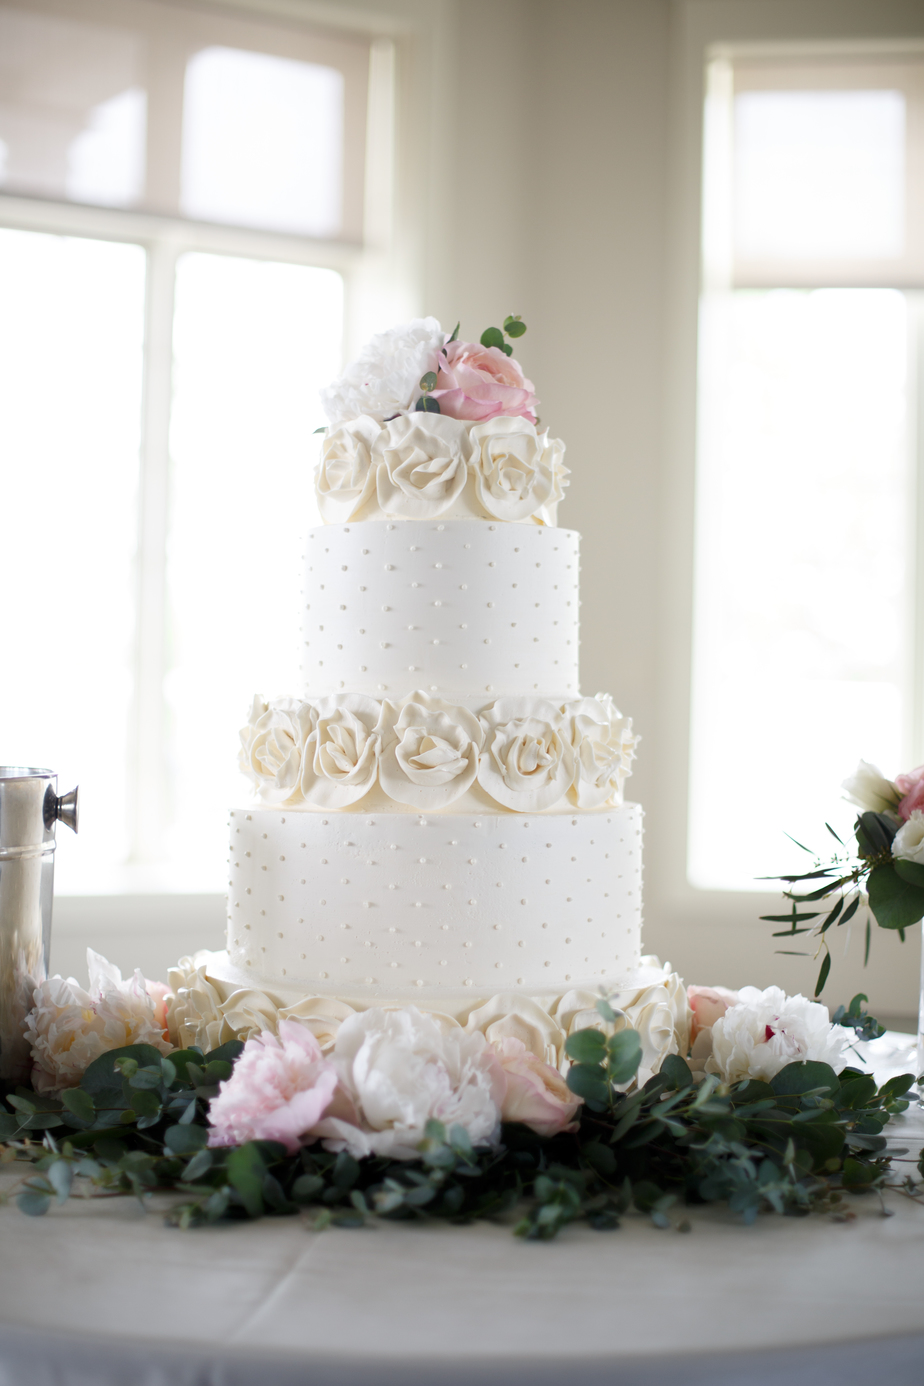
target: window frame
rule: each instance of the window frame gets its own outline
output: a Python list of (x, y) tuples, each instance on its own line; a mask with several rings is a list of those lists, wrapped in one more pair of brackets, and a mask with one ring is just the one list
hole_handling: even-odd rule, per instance
[[(801, 0), (798, 6), (780, 6), (773, 0), (675, 0), (671, 48), (670, 178), (667, 198), (665, 352), (661, 487), (658, 694), (652, 731), (658, 742), (647, 821), (645, 892), (646, 942), (694, 982), (738, 986), (745, 980), (760, 985), (777, 984), (792, 992), (810, 992), (815, 974), (810, 958), (779, 957), (769, 926), (758, 916), (779, 911), (780, 892), (717, 891), (693, 887), (686, 876), (689, 799), (693, 630), (694, 521), (698, 417), (698, 337), (703, 274), (703, 119), (708, 64), (713, 58), (739, 56), (786, 59), (843, 56), (844, 60), (919, 52), (924, 41), (924, 12), (906, 0), (879, 0), (874, 18), (868, 5), (846, 10), (834, 0)], [(891, 1015), (911, 1016), (917, 1009), (915, 943), (892, 949), (884, 939), (864, 972), (859, 947), (839, 970), (838, 985), (890, 997)], [(917, 461), (917, 593), (924, 591), (924, 393), (924, 362), (917, 353), (918, 417), (913, 420)], [(924, 687), (924, 600), (917, 600), (914, 658), (918, 705)], [(914, 735), (918, 758), (924, 760), (924, 724), (919, 713)]]
[[(94, 947), (109, 939), (113, 951), (141, 945), (154, 919), (161, 934), (159, 949), (179, 956), (193, 946), (223, 947), (225, 893), (191, 893), (151, 870), (150, 858), (163, 826), (166, 800), (165, 771), (160, 757), (165, 710), (162, 688), (165, 664), (166, 536), (169, 484), (169, 436), (175, 267), (180, 255), (191, 251), (335, 269), (344, 279), (344, 355), (347, 360), (370, 334), (388, 322), (421, 313), (427, 265), (421, 248), (427, 227), (437, 224), (434, 181), (420, 164), (418, 131), (437, 91), (447, 21), (423, 0), (397, 0), (391, 10), (373, 14), (344, 6), (332, 24), (330, 11), (280, 14), (269, 0), (234, 5), (238, 13), (152, 0), (40, 0), (45, 13), (112, 23), (139, 9), (196, 21), (210, 46), (235, 36), (244, 48), (251, 33), (263, 33), (262, 49), (288, 56), (317, 58), (327, 29), (336, 38), (353, 32), (369, 54), (362, 141), (365, 152), (362, 217), (353, 216), (350, 235), (333, 240), (199, 221), (148, 207), (136, 210), (61, 201), (0, 190), (0, 228), (137, 244), (146, 252), (147, 266), (138, 520), (136, 686), (130, 751), (132, 860), (122, 892), (56, 896), (55, 933), (71, 947), (85, 940), (92, 920)], [(419, 58), (428, 52), (434, 57), (434, 73), (425, 80)], [(157, 124), (148, 105), (148, 131)]]

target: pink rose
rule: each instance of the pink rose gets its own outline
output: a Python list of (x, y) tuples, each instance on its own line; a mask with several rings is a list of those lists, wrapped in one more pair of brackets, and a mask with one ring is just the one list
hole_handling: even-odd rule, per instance
[(431, 395), (439, 401), (441, 412), (450, 417), (481, 422), (500, 416), (522, 416), (535, 424), (537, 400), (532, 382), (525, 378), (519, 364), (498, 348), (456, 341), (448, 344), (440, 358), (437, 385)]
[(231, 1077), (221, 1084), (218, 1095), (210, 1102), (208, 1118), (211, 1129), (208, 1144), (213, 1147), (232, 1145), (255, 1139), (280, 1141), (291, 1155), (311, 1139), (310, 1133), (332, 1105), (338, 1080), (333, 1064), (325, 1058), (313, 1033), (295, 1020), (281, 1020), (278, 1029), (278, 1038), (268, 1031), (250, 1037), (236, 1062)]
[(507, 1037), (494, 1043), (493, 1048), (498, 1057), (506, 1079), (506, 1092), (503, 1100), (501, 1114), (503, 1121), (524, 1123), (540, 1136), (548, 1138), (562, 1132), (575, 1132), (579, 1125), (574, 1119), (582, 1100), (573, 1094), (558, 1071), (532, 1053), (519, 1038)]
[(738, 1003), (738, 993), (722, 987), (708, 987), (688, 986), (687, 991), (688, 999), (693, 1015), (691, 1030), (691, 1043), (695, 1043), (697, 1036), (703, 1031), (711, 1028), (716, 1021), (723, 1016), (729, 1007)]
[(897, 775), (894, 782), (897, 788), (903, 796), (896, 808), (903, 821), (908, 821), (913, 811), (918, 810), (924, 810), (924, 765), (906, 773)]

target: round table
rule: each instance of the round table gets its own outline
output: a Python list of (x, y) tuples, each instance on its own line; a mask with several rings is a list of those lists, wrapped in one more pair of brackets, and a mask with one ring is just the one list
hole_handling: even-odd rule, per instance
[[(523, 1386), (566, 1382), (653, 1386), (666, 1382), (804, 1386), (919, 1386), (924, 1380), (924, 1207), (897, 1192), (886, 1192), (884, 1215), (877, 1196), (847, 1199), (850, 1217), (761, 1218), (749, 1229), (720, 1207), (688, 1210), (691, 1233), (655, 1229), (642, 1215), (628, 1215), (617, 1232), (600, 1233), (575, 1225), (550, 1244), (516, 1240), (507, 1226), (376, 1223), (361, 1229), (313, 1231), (306, 1216), (183, 1231), (166, 1227), (160, 1215), (174, 1196), (155, 1195), (146, 1213), (132, 1198), (75, 1199), (35, 1220), (11, 1204), (0, 1208), (0, 1386), (363, 1386)], [(904, 1168), (910, 1171), (924, 1140), (924, 1110), (916, 1106), (889, 1128), (894, 1144), (910, 1147)], [(879, 1073), (892, 1069), (899, 1036), (879, 1043)], [(10, 1189), (25, 1167), (0, 1168), (0, 1189)]]

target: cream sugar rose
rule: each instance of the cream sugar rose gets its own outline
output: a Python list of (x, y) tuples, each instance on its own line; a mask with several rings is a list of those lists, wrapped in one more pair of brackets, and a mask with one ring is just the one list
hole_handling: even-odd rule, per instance
[[(623, 801), (638, 738), (608, 695), (582, 696), (578, 676), (579, 536), (555, 525), (568, 480), (563, 443), (538, 424), (536, 392), (498, 329), (476, 344), (450, 339), (432, 318), (380, 333), (322, 397), (331, 425), (322, 442), (315, 480), (323, 526), (307, 533), (302, 633), (304, 689), (298, 696), (256, 700), (241, 739), (241, 767), (253, 786), (254, 800), (231, 813), (228, 952), (186, 962), (175, 978), (174, 1025), (187, 1043), (278, 1027), (280, 1017), (297, 1017), (331, 1039), (345, 1018), (372, 1008), (413, 1006), (445, 1025), (520, 1040), (537, 1059), (564, 1065), (564, 1041), (573, 1026), (596, 1022), (595, 999), (603, 987), (647, 1037), (643, 1068), (685, 1040), (687, 1002), (671, 973), (641, 956), (641, 808)], [(504, 329), (520, 337), (523, 324), (509, 318)]]

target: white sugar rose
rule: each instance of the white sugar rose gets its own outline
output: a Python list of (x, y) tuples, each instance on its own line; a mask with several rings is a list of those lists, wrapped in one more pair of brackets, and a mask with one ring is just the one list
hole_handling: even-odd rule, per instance
[(420, 379), (424, 374), (438, 369), (438, 356), (446, 336), (436, 318), (428, 317), (409, 322), (376, 335), (365, 346), (358, 357), (337, 380), (320, 392), (321, 403), (331, 424), (336, 426), (364, 415), (381, 422), (399, 412), (411, 408), (420, 395)]
[(134, 1044), (149, 1044), (165, 1055), (173, 1048), (166, 1038), (155, 1000), (139, 970), (124, 982), (119, 969), (88, 948), (89, 991), (84, 991), (73, 978), (52, 977), (39, 984), (34, 991), (32, 1010), (25, 1024), (34, 1064), (32, 1079), (36, 1091), (45, 1092), (76, 1086), (90, 1063), (107, 1051)]
[(496, 518), (510, 522), (522, 521), (532, 516), (542, 523), (555, 523), (550, 508), (561, 499), (568, 471), (563, 464), (564, 444), (559, 440), (549, 440), (547, 431), (540, 434), (530, 421), (521, 417), (501, 416), (472, 427), (470, 435), (473, 450), (472, 461), (477, 495), (484, 509)]
[(477, 773), (479, 753), (484, 741), (483, 729), (476, 716), (463, 707), (452, 705), (421, 692), (409, 694), (398, 709), (393, 707), (383, 726), (383, 744), (379, 774), (381, 786), (394, 801), (420, 809), (435, 809), (444, 807), (460, 797), (472, 784)]
[(530, 1053), (547, 1063), (557, 1066), (562, 1058), (565, 1034), (558, 1022), (536, 1002), (520, 993), (498, 994), (470, 1013), (465, 1029), (471, 1033), (480, 1032), (492, 1045), (507, 1039), (515, 1039), (521, 1042)]
[(370, 697), (360, 694), (332, 695), (318, 702), (314, 710), (314, 726), (306, 742), (302, 765), (301, 789), (306, 801), (333, 808), (347, 806), (365, 795), (376, 781), (381, 747), (381, 723), (388, 710), (388, 704), (381, 706)]
[(706, 1063), (706, 1071), (717, 1074), (726, 1082), (733, 1083), (749, 1078), (769, 1080), (790, 1063), (803, 1059), (828, 1063), (837, 1073), (846, 1066), (844, 1051), (849, 1041), (844, 1028), (830, 1024), (826, 1007), (799, 995), (788, 997), (778, 986), (762, 990), (747, 986), (738, 993), (738, 1002), (727, 1010), (712, 1026), (712, 1053)]
[(896, 785), (884, 777), (877, 767), (861, 759), (855, 772), (842, 782), (842, 788), (846, 791), (845, 798), (862, 810), (893, 814), (902, 796)]
[(266, 803), (278, 804), (299, 796), (303, 754), (306, 740), (312, 725), (311, 706), (290, 697), (267, 702), (258, 694), (254, 699), (249, 724), (240, 731), (241, 749), (239, 756), (239, 769), (253, 781), (257, 792)]
[(384, 514), (407, 519), (426, 519), (440, 515), (449, 509), (460, 495), (466, 485), (471, 447), (467, 425), (457, 420), (431, 413), (413, 412), (391, 420), (382, 431), (375, 444), (377, 500)]
[(479, 783), (495, 801), (513, 810), (534, 812), (550, 807), (565, 796), (574, 779), (574, 758), (568, 721), (554, 705), (539, 698), (501, 698), (480, 715), (485, 732), (485, 741), (478, 772)]
[(278, 1020), (291, 1019), (296, 1020), (311, 1030), (323, 1053), (327, 1054), (332, 1049), (342, 1022), (355, 1013), (355, 1008), (333, 997), (307, 997), (288, 1007), (280, 1009), (278, 1013)]
[(581, 808), (594, 808), (606, 804), (622, 804), (625, 781), (630, 774), (639, 738), (633, 732), (631, 719), (620, 714), (609, 694), (598, 694), (593, 698), (586, 698), (566, 706), (565, 711), (571, 717), (572, 741), (575, 753), (575, 777), (572, 795)]
[(326, 1149), (347, 1151), (357, 1158), (370, 1154), (409, 1160), (419, 1158), (418, 1146), (424, 1138), (428, 1119), (464, 1126), (474, 1146), (496, 1144), (506, 1083), (499, 1061), (481, 1033), (466, 1033), (458, 1027), (444, 1032), (436, 1020), (411, 1006), (391, 1011), (376, 1008), (350, 1016), (340, 1025), (330, 1058), (337, 1069), (342, 1090), (357, 1115), (356, 1123), (329, 1115), (316, 1126), (313, 1134), (323, 1136)]
[(914, 809), (905, 823), (901, 826), (893, 839), (891, 848), (893, 858), (924, 865), (924, 813), (919, 809)]
[(196, 1046), (206, 1053), (228, 1040), (236, 1037), (229, 1027), (223, 1025), (221, 991), (207, 975), (208, 952), (201, 951), (192, 956), (184, 956), (168, 974), (170, 992), (167, 1001), (168, 1033), (174, 1047), (184, 1049)]
[(328, 433), (322, 442), (319, 462), (315, 472), (315, 485), (320, 513), (326, 523), (342, 523), (351, 519), (373, 495), (375, 487), (375, 471), (372, 458), (373, 445), (382, 425), (366, 415), (342, 424)]

